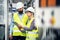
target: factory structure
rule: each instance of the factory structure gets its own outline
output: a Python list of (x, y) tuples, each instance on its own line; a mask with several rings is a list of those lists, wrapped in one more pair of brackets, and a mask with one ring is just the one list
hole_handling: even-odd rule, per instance
[[(17, 11), (16, 8), (16, 3), (19, 2), (19, 1), (24, 3), (24, 13), (26, 9), (31, 6), (32, 7), (35, 9), (35, 15), (34, 13), (35, 20), (35, 24), (37, 24), (39, 29), (39, 34), (40, 35), (41, 34), (42, 36), (41, 37), (43, 39), (40, 39), (40, 37), (39, 35), (39, 39), (38, 37), (39, 40), (43, 40), (44, 37), (46, 37), (46, 32), (48, 31), (45, 31), (49, 29), (50, 31), (50, 29), (54, 30), (60, 30), (60, 1), (58, 0), (0, 0), (0, 40), (4, 40), (2, 39), (5, 38), (5, 40), (8, 40), (9, 27), (10, 25), (13, 13)], [(52, 18), (54, 18), (53, 24), (52, 22)], [(41, 33), (40, 32), (40, 31), (44, 31)], [(60, 32), (60, 31), (57, 31), (59, 32)], [(53, 40), (52, 38), (51, 40)], [(43, 29), (44, 30), (42, 30), (42, 29)], [(43, 34), (44, 35), (42, 35), (42, 34)], [(59, 35), (59, 34), (58, 33), (58, 35)]]

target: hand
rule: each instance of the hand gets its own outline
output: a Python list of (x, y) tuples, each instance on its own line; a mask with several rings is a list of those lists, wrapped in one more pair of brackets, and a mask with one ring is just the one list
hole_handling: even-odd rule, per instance
[(12, 35), (9, 35), (9, 39), (12, 40), (13, 39)]
[(20, 30), (22, 28), (22, 24), (19, 24), (15, 22), (13, 22), (16, 26), (17, 24), (17, 26)]
[(20, 30), (22, 27), (22, 25), (18, 24), (17, 25)]

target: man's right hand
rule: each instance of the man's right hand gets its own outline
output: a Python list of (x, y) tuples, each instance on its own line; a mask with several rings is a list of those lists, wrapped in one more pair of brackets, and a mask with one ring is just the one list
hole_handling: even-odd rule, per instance
[(17, 26), (20, 30), (22, 27), (22, 25), (15, 22), (12, 22), (16, 25), (17, 25)]
[(22, 28), (22, 25), (18, 24), (16, 25), (20, 28)]
[(12, 35), (9, 35), (9, 39), (12, 40), (13, 39)]

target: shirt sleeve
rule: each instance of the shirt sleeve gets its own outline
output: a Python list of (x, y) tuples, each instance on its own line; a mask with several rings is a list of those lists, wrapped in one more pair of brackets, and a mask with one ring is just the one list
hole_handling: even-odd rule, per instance
[(12, 35), (14, 23), (13, 22), (13, 17), (10, 24), (10, 27), (9, 34)]
[(33, 23), (32, 21), (30, 28), (24, 27), (24, 30), (31, 31), (34, 29), (36, 29), (35, 24), (33, 19)]

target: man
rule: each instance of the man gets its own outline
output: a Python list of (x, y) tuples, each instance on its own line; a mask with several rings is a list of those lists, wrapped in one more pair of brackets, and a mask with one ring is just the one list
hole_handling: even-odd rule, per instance
[(54, 12), (53, 10), (51, 14), (52, 18), (50, 20), (51, 26), (54, 26), (56, 22), (56, 20), (54, 16)]
[(25, 26), (28, 18), (26, 14), (23, 13), (24, 4), (22, 2), (18, 2), (16, 5), (17, 12), (13, 14), (12, 22), (10, 26), (10, 31), (9, 36), (10, 40), (25, 40), (26, 38), (26, 32), (20, 31), (24, 29), (18, 30), (21, 28), (18, 26), (23, 25)]

